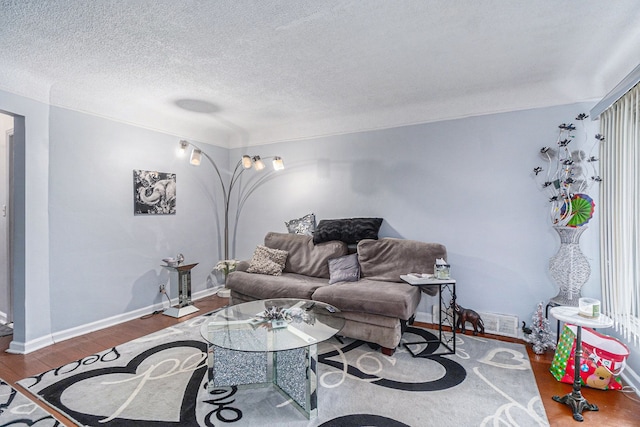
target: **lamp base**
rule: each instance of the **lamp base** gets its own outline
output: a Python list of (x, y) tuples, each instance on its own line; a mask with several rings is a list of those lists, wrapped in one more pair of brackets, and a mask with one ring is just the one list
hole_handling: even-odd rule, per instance
[(218, 297), (225, 298), (229, 298), (230, 296), (230, 289), (226, 288), (221, 288), (223, 289), (218, 290), (216, 294)]
[(183, 317), (183, 316), (197, 312), (199, 309), (192, 305), (188, 305), (183, 307), (171, 307), (165, 310), (163, 314), (171, 317), (178, 318)]

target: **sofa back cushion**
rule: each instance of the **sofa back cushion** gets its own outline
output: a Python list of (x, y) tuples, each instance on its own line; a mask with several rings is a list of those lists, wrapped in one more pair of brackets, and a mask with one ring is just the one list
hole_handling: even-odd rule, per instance
[(373, 280), (401, 282), (400, 276), (409, 273), (433, 273), (433, 267), (437, 258), (447, 259), (446, 246), (436, 243), (426, 243), (417, 241), (392, 238), (385, 238), (377, 240), (368, 239), (360, 241), (357, 246), (358, 258), (361, 270), (361, 277)]
[(329, 268), (328, 263), (329, 259), (340, 257), (347, 254), (347, 246), (344, 242), (336, 241), (325, 242), (320, 244), (314, 245), (312, 236), (284, 233), (268, 232), (264, 240), (264, 245), (270, 248), (284, 250), (288, 252), (288, 256), (285, 265), (284, 272), (294, 273), (312, 277), (329, 278)]
[(349, 244), (355, 244), (364, 239), (377, 239), (379, 230), (383, 221), (383, 218), (345, 218), (341, 219), (322, 219), (313, 233), (313, 240), (315, 244), (335, 240), (339, 240)]

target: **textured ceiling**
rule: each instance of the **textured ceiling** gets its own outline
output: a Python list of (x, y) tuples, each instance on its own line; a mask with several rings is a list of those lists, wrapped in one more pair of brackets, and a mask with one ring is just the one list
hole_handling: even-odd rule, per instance
[(499, 0), (370, 0), (366, 1), (268, 0), (124, 0), (102, 1), (72, 0), (0, 0), (0, 38), (3, 47), (0, 62), (0, 89), (48, 103), (123, 121), (211, 144), (234, 147), (383, 128), (474, 115), (600, 99), (632, 70), (640, 60), (640, 7), (637, 0), (525, 1)]

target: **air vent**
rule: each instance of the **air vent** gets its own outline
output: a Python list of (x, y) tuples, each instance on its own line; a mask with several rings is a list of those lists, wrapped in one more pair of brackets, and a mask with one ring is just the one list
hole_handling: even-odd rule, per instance
[[(479, 312), (485, 327), (485, 333), (507, 336), (516, 338), (519, 337), (519, 322), (517, 316), (500, 314)], [(439, 318), (439, 307), (436, 305), (432, 305), (432, 316), (434, 323), (437, 323)], [(467, 322), (466, 327), (467, 330), (473, 330), (473, 326)]]

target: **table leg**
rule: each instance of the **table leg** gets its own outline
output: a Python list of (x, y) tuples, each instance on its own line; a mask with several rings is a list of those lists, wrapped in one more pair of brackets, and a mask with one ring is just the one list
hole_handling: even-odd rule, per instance
[(291, 403), (309, 419), (316, 418), (318, 411), (317, 398), (317, 344), (301, 348), (276, 352), (244, 352), (225, 349), (209, 343), (208, 354), (208, 382), (207, 389), (210, 393), (220, 387), (239, 386), (239, 387), (266, 386), (271, 385), (288, 399), (291, 399)]
[[(452, 318), (452, 351), (454, 355), (456, 352), (456, 313), (455, 309), (452, 308), (451, 312)], [(456, 290), (456, 285), (457, 284), (453, 283), (451, 289), (451, 294), (452, 300), (454, 304), (455, 305), (457, 301)]]
[(270, 383), (271, 369), (269, 365), (269, 360), (272, 355), (268, 352), (246, 352), (230, 350), (210, 344), (208, 351), (208, 391), (211, 392), (217, 388), (224, 387), (246, 385), (266, 385)]
[(581, 366), (582, 347), (581, 336), (582, 327), (577, 325), (576, 340), (576, 347), (574, 361), (575, 366), (574, 371), (574, 380), (572, 392), (564, 396), (553, 396), (552, 399), (557, 402), (565, 404), (571, 408), (573, 412), (573, 418), (577, 421), (583, 421), (582, 412), (585, 410), (596, 411), (600, 410), (597, 405), (591, 404), (582, 396), (581, 391), (580, 366)]
[(276, 387), (286, 398), (291, 399), (292, 404), (308, 418), (312, 419), (317, 417), (318, 410), (317, 403), (317, 345), (315, 344), (298, 349), (279, 351), (274, 354), (274, 370), (273, 383)]
[[(438, 291), (437, 295), (439, 307), (438, 339), (417, 341), (413, 342), (405, 342), (403, 345), (413, 357), (422, 357), (421, 355), (425, 350), (424, 348), (421, 353), (417, 353), (410, 347), (414, 345), (438, 344), (433, 353), (430, 353), (424, 356), (437, 356), (455, 354), (456, 348), (456, 325), (455, 310), (452, 310), (451, 317), (451, 323), (449, 323), (450, 316), (447, 311), (451, 304), (451, 302), (455, 302), (456, 298), (455, 283), (445, 283), (443, 284), (438, 284)], [(447, 326), (451, 327), (451, 338), (445, 337), (443, 326)], [(448, 292), (450, 298), (446, 298), (443, 294), (443, 289)], [(445, 348), (439, 352), (435, 352), (441, 346)]]
[[(560, 336), (560, 320), (556, 319), (556, 328), (557, 332), (556, 337), (556, 344), (558, 344)], [(548, 319), (548, 315), (549, 307), (552, 306), (552, 305), (551, 301), (550, 303), (547, 303), (545, 307), (545, 318)], [(553, 307), (558, 306), (554, 304), (553, 304)]]

